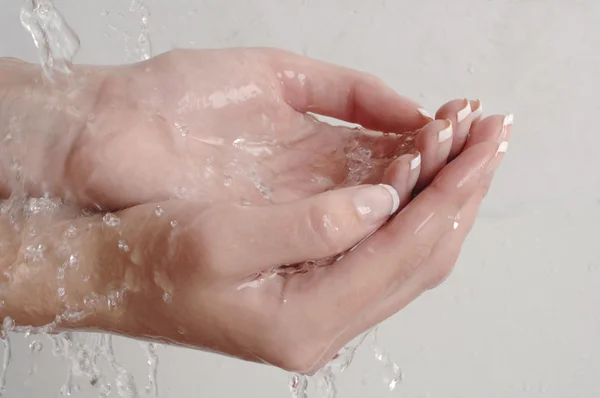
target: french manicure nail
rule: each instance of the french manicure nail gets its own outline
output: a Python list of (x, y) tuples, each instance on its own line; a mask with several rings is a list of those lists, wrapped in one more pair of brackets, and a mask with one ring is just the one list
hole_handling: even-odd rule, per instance
[(514, 116), (511, 114), (509, 114), (504, 117), (501, 135), (499, 139), (504, 140), (506, 136), (507, 130), (508, 127), (513, 125), (514, 120)]
[(410, 169), (413, 170), (417, 168), (421, 163), (421, 156), (419, 152), (410, 162)]
[(421, 108), (418, 108), (417, 110), (420, 115), (428, 119), (430, 119), (431, 122), (432, 120), (433, 122), (434, 118), (430, 112), (425, 109)]
[(452, 123), (450, 120), (446, 120), (447, 126), (447, 127), (438, 132), (438, 143), (444, 142), (445, 141), (452, 137), (453, 133)]
[(457, 122), (460, 123), (466, 119), (471, 113), (472, 112), (471, 108), (470, 101), (469, 101), (465, 99), (465, 107), (459, 111), (457, 113)]
[(506, 153), (508, 148), (508, 142), (506, 141), (504, 141), (500, 143), (498, 147), (497, 153)]
[(474, 108), (472, 112), (473, 116), (473, 120), (474, 120), (480, 117), (483, 113), (483, 108), (481, 100), (477, 99), (477, 104), (475, 110)]
[(396, 190), (391, 185), (379, 184), (360, 189), (356, 193), (354, 199), (354, 203), (357, 211), (362, 219), (370, 223), (376, 223), (381, 221), (393, 214), (398, 210), (400, 202), (399, 196)]

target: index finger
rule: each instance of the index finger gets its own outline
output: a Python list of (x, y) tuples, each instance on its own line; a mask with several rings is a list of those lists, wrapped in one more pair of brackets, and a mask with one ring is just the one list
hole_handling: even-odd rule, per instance
[(423, 111), (418, 103), (397, 93), (378, 78), (370, 74), (278, 50), (271, 58), (272, 67), (281, 80), (284, 98), (287, 103), (299, 112), (310, 112), (358, 124), (366, 128), (379, 131), (399, 133), (419, 129), (432, 120)]

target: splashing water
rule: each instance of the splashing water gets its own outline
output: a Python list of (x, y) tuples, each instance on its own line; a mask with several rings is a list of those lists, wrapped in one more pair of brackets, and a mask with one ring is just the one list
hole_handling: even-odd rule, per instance
[(143, 0), (132, 0), (130, 7), (130, 12), (134, 13), (139, 11), (141, 18), (140, 32), (137, 38), (137, 41), (135, 49), (135, 53), (139, 60), (149, 60), (152, 56), (152, 45), (149, 33), (149, 19), (151, 14), (149, 9), (146, 5)]
[(55, 80), (56, 74), (69, 75), (71, 72), (72, 61), (79, 50), (80, 46), (79, 38), (66, 22), (61, 14), (50, 0), (25, 0), (21, 12), (21, 23), (31, 35), (35, 45), (38, 49), (38, 55), (46, 78), (51, 81)]
[(395, 390), (397, 384), (401, 382), (403, 378), (402, 372), (399, 366), (394, 362), (386, 351), (382, 349), (378, 342), (378, 329), (374, 328), (372, 335), (373, 343), (373, 347), (375, 358), (383, 364), (384, 368), (384, 374), (383, 381), (389, 390), (390, 392)]
[(4, 352), (2, 364), (2, 368), (0, 374), (0, 397), (3, 397), (6, 389), (6, 373), (10, 364), (12, 349), (10, 339), (9, 332), (13, 330), (14, 326), (14, 322), (10, 317), (6, 317), (3, 321), (1, 330), (0, 331), (0, 339), (4, 345)]
[(146, 388), (147, 393), (150, 398), (158, 398), (157, 372), (158, 368), (158, 356), (156, 353), (157, 348), (157, 344), (149, 342), (144, 344), (144, 348), (146, 352), (148, 366), (149, 368), (149, 384)]
[(308, 377), (305, 375), (297, 374), (293, 374), (290, 379), (290, 390), (292, 394), (292, 398), (307, 398)]

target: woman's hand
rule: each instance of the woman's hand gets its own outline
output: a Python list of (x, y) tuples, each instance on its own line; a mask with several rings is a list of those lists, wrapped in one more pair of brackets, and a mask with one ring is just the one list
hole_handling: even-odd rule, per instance
[[(308, 373), (327, 362), (347, 341), (395, 313), (428, 288), (440, 283), (452, 268), (505, 149), (512, 120), (497, 115), (480, 121), (481, 104), (454, 100), (440, 109), (433, 122), (411, 101), (398, 96), (373, 77), (275, 50), (223, 50), (219, 51), (177, 51), (134, 66), (89, 71), (80, 78), (98, 88), (94, 101), (82, 101), (91, 109), (78, 128), (71, 127), (55, 144), (43, 169), (28, 161), (22, 167), (49, 184), (42, 186), (34, 177), (20, 180), (25, 191), (46, 193), (70, 199), (74, 205), (114, 210), (116, 214), (94, 214), (81, 218), (57, 206), (31, 214), (30, 205), (21, 224), (35, 227), (35, 235), (20, 231), (20, 250), (6, 261), (2, 312), (22, 324), (44, 324), (57, 317), (58, 327), (99, 329), (193, 346)], [(372, 131), (330, 126), (307, 115), (308, 111), (359, 123)], [(4, 213), (3, 234), (15, 233), (8, 216), (19, 207), (14, 200)], [(43, 245), (41, 257), (29, 252)], [(27, 294), (37, 287), (38, 295)], [(407, 134), (382, 134), (375, 131)]]

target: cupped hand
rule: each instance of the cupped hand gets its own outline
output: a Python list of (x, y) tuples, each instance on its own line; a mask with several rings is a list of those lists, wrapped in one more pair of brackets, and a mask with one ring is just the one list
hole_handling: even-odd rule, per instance
[[(76, 67), (70, 90), (74, 92), (81, 83), (97, 86), (80, 127), (60, 132), (64, 148), (54, 162), (63, 164), (60, 177), (43, 179), (61, 182), (45, 190), (84, 206), (106, 210), (119, 210), (133, 205), (175, 198), (219, 202), (227, 201), (256, 204), (279, 203), (305, 198), (333, 187), (361, 183), (367, 171), (376, 180), (393, 158), (410, 150), (410, 135), (385, 136), (381, 133), (401, 133), (418, 129), (429, 120), (419, 112), (416, 103), (397, 94), (375, 77), (353, 70), (320, 62), (279, 50), (269, 49), (234, 49), (230, 50), (176, 50), (138, 64), (107, 68)], [(360, 124), (364, 129), (336, 126), (317, 120), (311, 113)], [(371, 157), (368, 165), (360, 166), (361, 158)]]
[[(176, 51), (140, 64), (92, 72), (102, 77), (94, 106), (82, 129), (73, 129), (69, 154), (64, 160), (64, 177), (49, 190), (82, 206), (116, 211), (115, 215), (94, 214), (81, 219), (61, 215), (39, 223), (46, 233), (27, 237), (28, 248), (52, 236), (68, 246), (54, 260), (76, 253), (79, 266), (67, 268), (63, 293), (48, 302), (30, 304), (38, 313), (53, 312), (57, 306), (79, 317), (62, 317), (65, 327), (94, 328), (192, 346), (310, 374), (328, 361), (347, 341), (403, 308), (419, 294), (441, 282), (449, 273), (504, 152), (512, 120), (497, 115), (481, 120), (480, 102), (450, 101), (431, 119), (413, 101), (400, 97), (374, 77), (275, 50), (221, 50), (217, 51)], [(310, 116), (307, 111), (363, 125), (361, 129), (329, 125)], [(34, 318), (29, 313), (21, 317), (24, 323)], [(13, 291), (25, 291), (13, 283)]]

